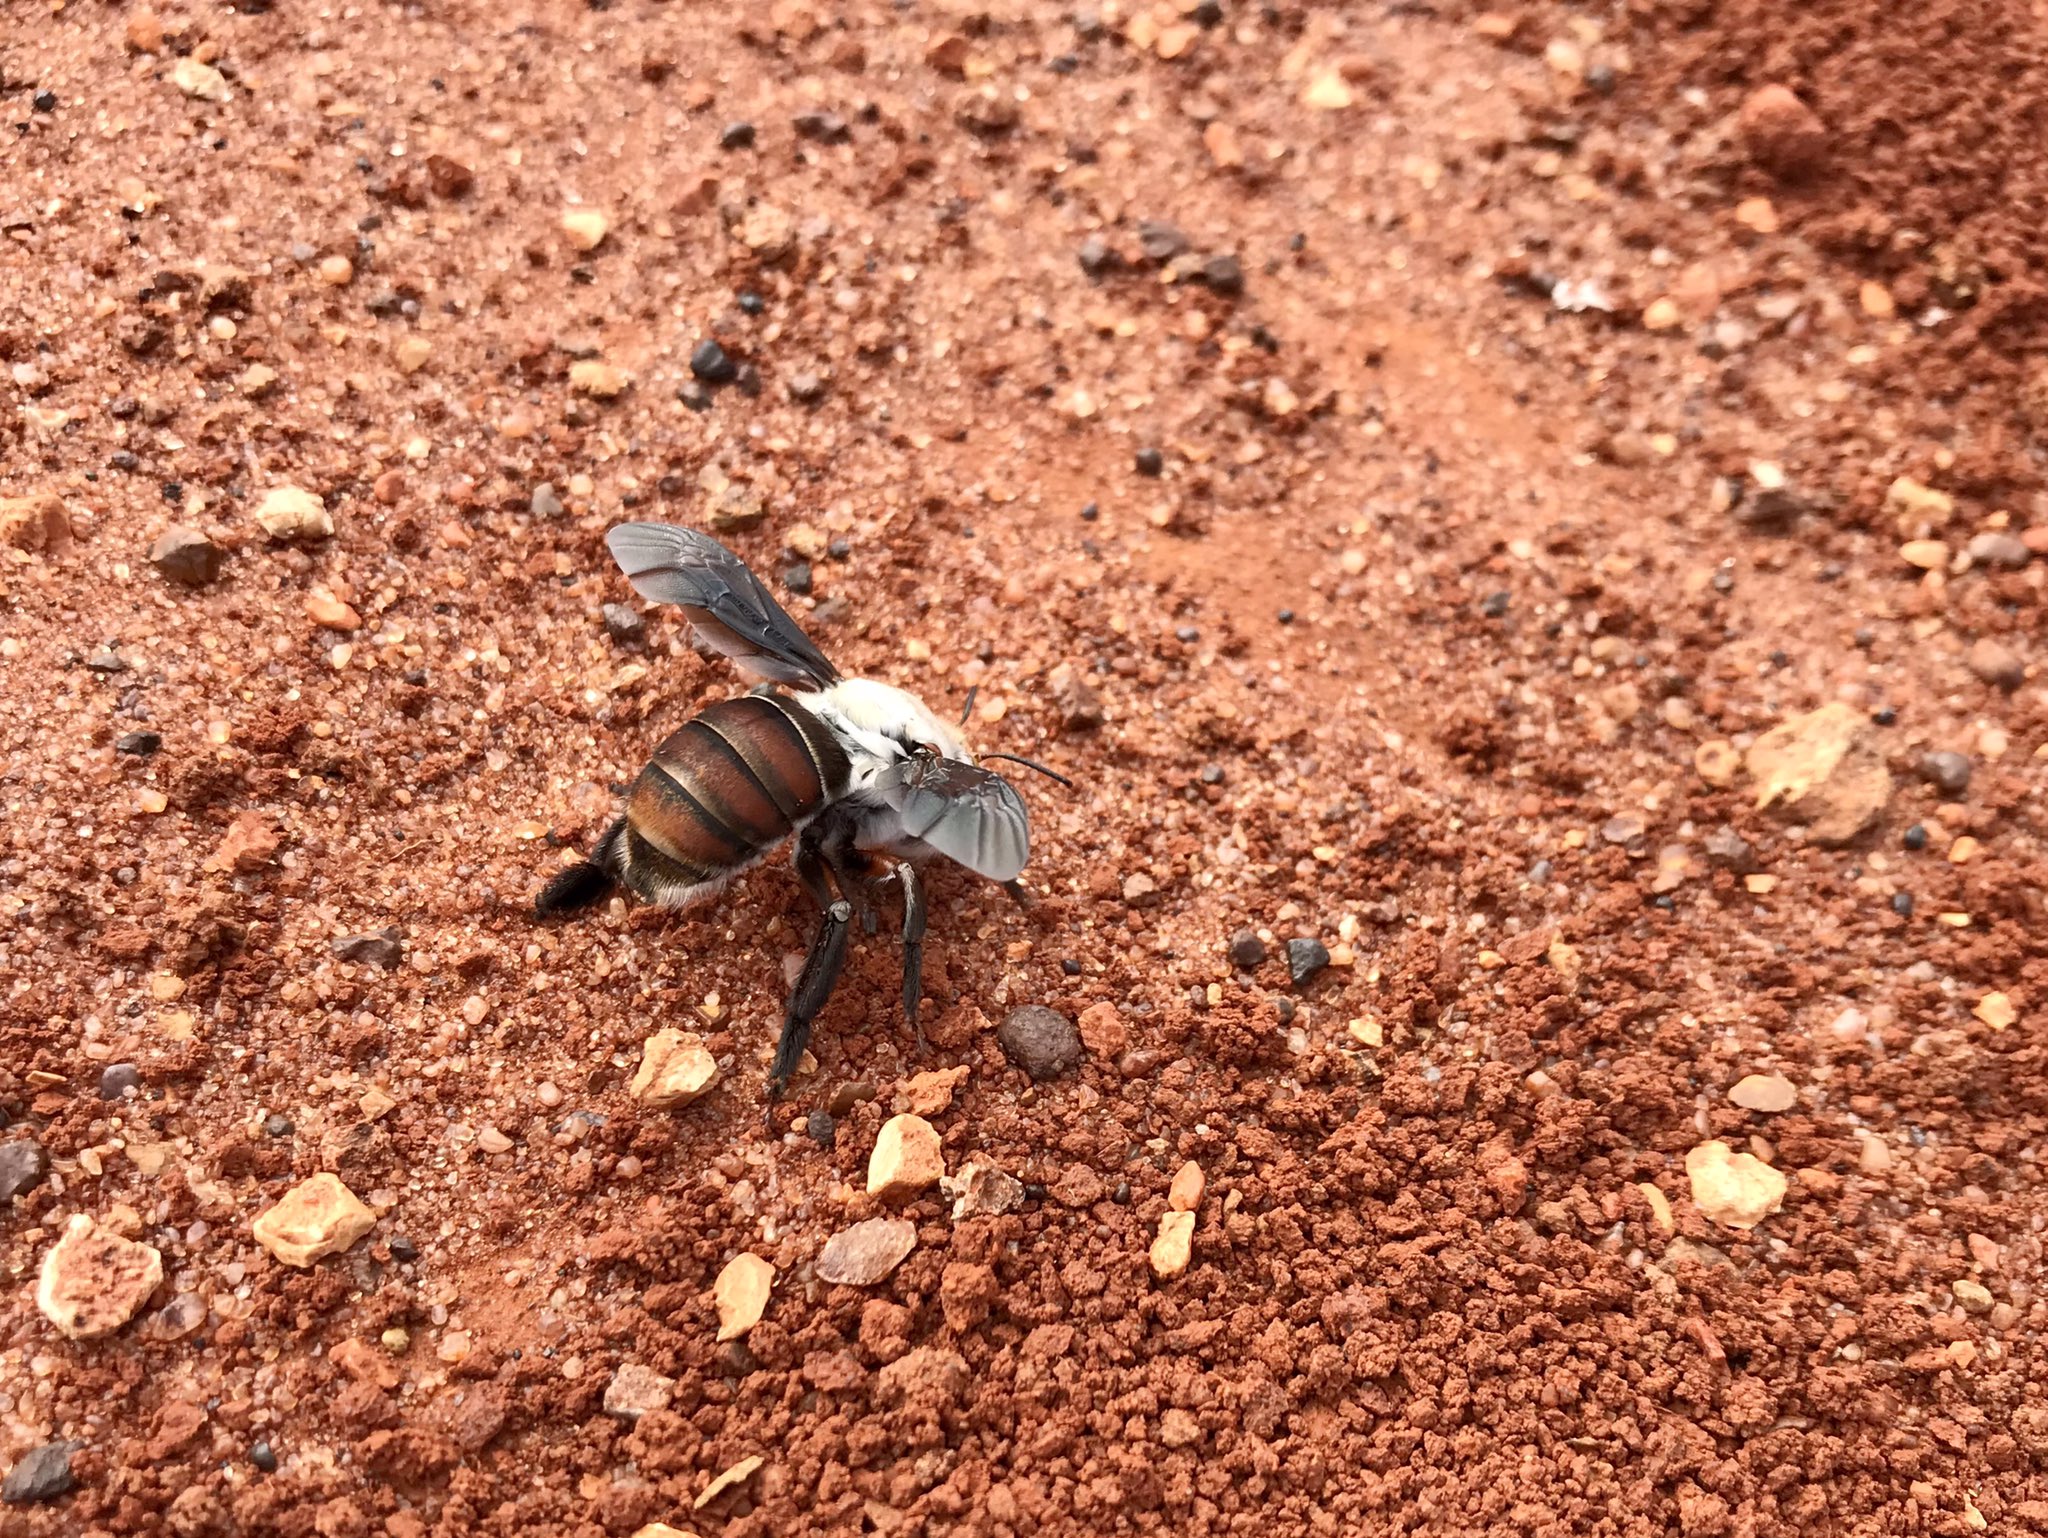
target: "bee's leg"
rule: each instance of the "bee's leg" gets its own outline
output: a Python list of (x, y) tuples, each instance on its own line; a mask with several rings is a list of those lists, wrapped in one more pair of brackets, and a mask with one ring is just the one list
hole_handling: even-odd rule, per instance
[(820, 841), (813, 827), (806, 829), (800, 837), (793, 861), (797, 874), (821, 912), (829, 910), (833, 900), (827, 878), (827, 867), (820, 850)]
[(1020, 880), (1013, 880), (1002, 884), (1006, 893), (1019, 908), (1030, 909), (1032, 900)]
[(831, 995), (843, 967), (852, 912), (850, 905), (842, 900), (827, 905), (822, 924), (811, 945), (789, 1002), (769, 1077), (768, 1096), (771, 1104), (782, 1096), (806, 1048), (814, 1020)]
[(896, 865), (894, 873), (901, 886), (903, 895), (903, 1006), (906, 1019), (912, 1025), (920, 1055), (927, 1049), (919, 1017), (922, 983), (922, 952), (927, 919), (927, 909), (920, 879), (911, 863), (901, 862)]
[(852, 904), (858, 916), (864, 934), (874, 935), (878, 927), (877, 914), (869, 895), (873, 880), (867, 868), (866, 857), (852, 849), (851, 830), (842, 825), (821, 842), (820, 850), (843, 897)]

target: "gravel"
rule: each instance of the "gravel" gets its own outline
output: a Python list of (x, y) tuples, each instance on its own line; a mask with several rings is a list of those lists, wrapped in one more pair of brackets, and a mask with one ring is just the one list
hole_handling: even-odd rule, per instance
[(1077, 1028), (1066, 1016), (1043, 1005), (1024, 1005), (1010, 1011), (998, 1029), (998, 1043), (1009, 1060), (1036, 1081), (1054, 1080), (1083, 1061), (1084, 1047)]
[(55, 1498), (70, 1491), (74, 1484), (70, 1466), (73, 1451), (84, 1444), (74, 1441), (59, 1440), (46, 1443), (27, 1452), (15, 1464), (0, 1485), (0, 1499), (11, 1505), (27, 1505)]
[(1319, 940), (1312, 938), (1295, 938), (1288, 941), (1286, 945), (1289, 973), (1296, 988), (1304, 986), (1329, 965), (1331, 958), (1328, 948)]

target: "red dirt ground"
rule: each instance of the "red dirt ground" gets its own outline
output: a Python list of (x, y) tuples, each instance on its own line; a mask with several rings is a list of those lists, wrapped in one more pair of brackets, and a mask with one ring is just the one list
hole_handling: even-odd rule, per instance
[[(1287, 1533), (1895, 1534), (2048, 1531), (2044, 1197), (2043, 616), (2042, 17), (1989, 3), (1567, 7), (987, 6), (579, 4), (129, 7), (61, 0), (0, 15), (0, 681), (0, 1172), (48, 1160), (0, 1215), (0, 1468), (68, 1440), (72, 1490), (0, 1509), (0, 1534), (601, 1535)], [(861, 941), (772, 1139), (762, 1132), (762, 1070), (810, 915), (779, 864), (704, 911), (536, 925), (533, 892), (600, 829), (654, 742), (737, 681), (661, 610), (621, 641), (599, 611), (630, 599), (601, 542), (621, 517), (717, 521), (838, 663), (972, 713), (976, 746), (1038, 755), (1078, 783), (1023, 782), (1036, 822), (1029, 911), (960, 873), (935, 872), (924, 1055), (897, 1018), (894, 940)], [(885, 1207), (863, 1192), (869, 1150), (913, 1073), (969, 1070), (937, 1125), (949, 1169), (977, 1160), (1028, 1184), (1018, 1211), (957, 1219), (936, 1192), (908, 1202), (916, 1249), (869, 1288), (817, 1277), (824, 1241)], [(1852, 705), (1890, 782), (1854, 841), (1827, 848), (1714, 764), (1830, 701)], [(160, 1251), (164, 1285), (119, 1334), (68, 1342), (32, 1301), (44, 1255), (75, 1212)], [(325, 1169), (377, 1214), (347, 1252), (297, 1271), (257, 1246), (251, 1220)], [(1781, 1209), (1741, 1230), (1695, 1201), (1686, 1155), (1716, 1138), (1785, 1173)], [(700, 1032), (725, 1073), (695, 1104), (656, 1112), (628, 1094), (644, 1038), (663, 1026)], [(1816, 112), (1821, 168), (1786, 181), (1738, 126), (1750, 92), (1776, 83)], [(1036, 1085), (1007, 1061), (994, 1027), (1024, 1003), (1088, 1019), (1085, 1061)], [(743, 1249), (777, 1269), (765, 1319), (720, 1345), (710, 1284)], [(1185, 1161), (1207, 1177), (1186, 1275), (1156, 1279), (1147, 1252)], [(273, 542), (253, 514), (281, 486), (320, 497), (332, 537)], [(150, 549), (175, 524), (222, 553), (202, 586), (168, 582)], [(622, 1365), (671, 1378), (670, 1403), (630, 1422), (602, 1406)], [(693, 387), (688, 358), (711, 336), (760, 384)], [(1334, 964), (1296, 987), (1284, 944), (1317, 938)], [(1790, 1083), (1782, 1113), (1729, 1098), (1746, 1075)], [(1930, 752), (1961, 755), (1968, 786), (1946, 792), (1920, 772)], [(570, 207), (606, 216), (594, 250), (568, 238)]]

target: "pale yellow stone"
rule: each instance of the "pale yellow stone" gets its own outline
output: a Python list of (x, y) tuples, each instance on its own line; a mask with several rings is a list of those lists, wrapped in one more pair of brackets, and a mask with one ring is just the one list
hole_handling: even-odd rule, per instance
[(1823, 846), (1847, 843), (1875, 822), (1889, 802), (1894, 784), (1883, 757), (1872, 740), (1872, 728), (1864, 713), (1843, 702), (1836, 701), (1782, 723), (1757, 739), (1745, 757), (1745, 768), (1758, 785), (1757, 808), (1774, 807), (1809, 824), (1809, 837)]
[(631, 378), (624, 370), (601, 361), (585, 359), (572, 364), (569, 373), (569, 381), (573, 389), (596, 398), (605, 399), (615, 398), (627, 388)]
[(1797, 1103), (1797, 1090), (1781, 1073), (1765, 1075), (1748, 1075), (1737, 1082), (1729, 1091), (1729, 1101), (1742, 1108), (1765, 1113), (1778, 1113), (1792, 1109)]
[(628, 1087), (631, 1097), (657, 1110), (684, 1106), (706, 1092), (717, 1082), (718, 1066), (699, 1036), (665, 1028), (647, 1039), (638, 1071)]
[(866, 1192), (887, 1199), (903, 1199), (935, 1185), (945, 1172), (940, 1136), (931, 1124), (915, 1114), (904, 1114), (891, 1117), (882, 1127), (869, 1160)]
[(1156, 1236), (1150, 1248), (1149, 1261), (1155, 1276), (1163, 1280), (1181, 1276), (1190, 1264), (1196, 1217), (1192, 1211), (1170, 1210), (1161, 1215)]
[(1937, 570), (1945, 567), (1949, 559), (1949, 548), (1944, 542), (1932, 539), (1915, 539), (1906, 542), (1899, 547), (1900, 558), (1907, 564), (1922, 570)]
[(2017, 1021), (2017, 1012), (2008, 995), (2000, 990), (1984, 994), (1973, 1008), (1973, 1015), (1995, 1031), (2004, 1031)]
[(252, 516), (271, 538), (283, 541), (308, 541), (326, 539), (334, 534), (334, 524), (320, 497), (299, 487), (287, 485), (272, 488), (264, 494)]
[(732, 1466), (716, 1477), (696, 1499), (693, 1504), (693, 1509), (701, 1510), (724, 1491), (742, 1483), (761, 1467), (765, 1460), (761, 1455), (751, 1455)]
[(409, 375), (416, 373), (425, 366), (432, 356), (432, 345), (426, 338), (415, 335), (408, 335), (397, 342), (393, 350), (394, 360), (401, 372)]
[(576, 250), (587, 252), (596, 249), (607, 237), (610, 222), (602, 212), (591, 208), (569, 208), (561, 215), (560, 226), (565, 237)]
[(375, 1214), (356, 1197), (336, 1175), (323, 1171), (294, 1186), (277, 1204), (257, 1217), (252, 1226), (254, 1238), (282, 1264), (305, 1268), (324, 1256), (343, 1252), (369, 1232), (375, 1223)]
[(714, 1284), (713, 1295), (719, 1319), (717, 1340), (722, 1343), (742, 1337), (762, 1318), (772, 1291), (776, 1270), (768, 1261), (749, 1252), (742, 1252), (734, 1257), (721, 1271)]
[(1716, 1139), (1697, 1146), (1687, 1154), (1686, 1165), (1693, 1201), (1705, 1216), (1728, 1227), (1742, 1229), (1753, 1227), (1781, 1207), (1788, 1185), (1785, 1175), (1748, 1152), (1732, 1153), (1727, 1144)]
[(188, 55), (179, 57), (172, 66), (171, 79), (175, 87), (186, 96), (196, 99), (222, 103), (231, 101), (232, 93), (224, 75), (212, 66)]
[(1334, 68), (1327, 68), (1312, 74), (1302, 92), (1301, 100), (1309, 108), (1324, 111), (1340, 111), (1353, 106), (1355, 96), (1340, 72)]
[(1651, 1209), (1653, 1225), (1663, 1234), (1668, 1236), (1675, 1233), (1675, 1221), (1669, 1200), (1657, 1185), (1650, 1182), (1639, 1182), (1637, 1188)]
[(1658, 332), (1674, 329), (1682, 323), (1683, 314), (1677, 302), (1669, 297), (1660, 297), (1645, 308), (1642, 317), (1644, 327), (1648, 330)]
[(38, 1309), (62, 1335), (75, 1340), (91, 1340), (114, 1333), (140, 1312), (163, 1279), (162, 1258), (156, 1249), (98, 1228), (91, 1216), (75, 1213), (43, 1259), (35, 1295)]
[(1732, 743), (1726, 739), (1718, 738), (1701, 743), (1694, 752), (1694, 770), (1703, 782), (1714, 788), (1724, 789), (1733, 784), (1740, 762), (1740, 757)]

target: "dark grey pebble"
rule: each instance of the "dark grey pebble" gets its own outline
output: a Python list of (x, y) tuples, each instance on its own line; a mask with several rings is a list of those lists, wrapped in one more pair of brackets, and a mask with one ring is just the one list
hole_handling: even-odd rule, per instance
[(264, 1119), (263, 1128), (265, 1134), (274, 1139), (281, 1139), (291, 1136), (295, 1130), (295, 1125), (289, 1117), (279, 1113), (272, 1113)]
[(1120, 259), (1114, 249), (1100, 235), (1091, 235), (1084, 240), (1076, 253), (1078, 262), (1085, 274), (1091, 277), (1098, 277), (1120, 266)]
[(159, 751), (162, 740), (160, 734), (152, 731), (137, 731), (122, 734), (114, 744), (116, 753), (130, 756), (147, 757)]
[(1213, 292), (1234, 297), (1242, 292), (1245, 285), (1244, 275), (1240, 261), (1234, 254), (1222, 253), (1209, 256), (1203, 261), (1200, 278)]
[(1709, 832), (1703, 842), (1704, 849), (1711, 863), (1739, 874), (1748, 874), (1758, 869), (1754, 847), (1731, 827), (1721, 826)]
[(376, 965), (387, 970), (396, 969), (402, 958), (402, 949), (398, 935), (391, 931), (374, 934), (338, 937), (330, 943), (337, 958), (345, 961)]
[(1162, 452), (1156, 448), (1147, 447), (1137, 450), (1134, 459), (1134, 465), (1139, 474), (1150, 477), (1159, 477), (1163, 472), (1164, 462)]
[(250, 1449), (250, 1461), (261, 1471), (267, 1473), (275, 1472), (278, 1467), (278, 1459), (270, 1444), (266, 1441), (258, 1441)]
[(219, 574), (225, 553), (201, 532), (187, 527), (173, 527), (158, 538), (151, 548), (149, 558), (152, 564), (165, 579), (182, 585), (196, 587), (209, 583)]
[(613, 602), (602, 605), (601, 614), (605, 630), (613, 641), (627, 645), (636, 644), (645, 638), (646, 627), (645, 618), (633, 607), (623, 603)]
[(25, 1505), (55, 1498), (74, 1488), (70, 1462), (73, 1450), (81, 1444), (66, 1439), (47, 1443), (26, 1453), (11, 1469), (0, 1486), (0, 1499), (11, 1505)]
[(85, 665), (88, 670), (103, 675), (113, 675), (126, 671), (129, 665), (116, 653), (110, 649), (104, 649), (93, 654), (87, 658)]
[(1189, 242), (1185, 234), (1170, 222), (1155, 220), (1140, 221), (1138, 232), (1140, 246), (1148, 260), (1163, 265), (1188, 250)]
[(1330, 955), (1326, 946), (1318, 940), (1311, 938), (1298, 938), (1287, 941), (1287, 954), (1290, 977), (1297, 988), (1304, 985), (1330, 964)]
[(131, 1089), (140, 1093), (142, 1082), (139, 1071), (133, 1063), (108, 1064), (101, 1072), (98, 1088), (99, 1098), (105, 1101), (121, 1100)]
[(814, 584), (813, 572), (809, 562), (798, 562), (787, 568), (783, 574), (782, 581), (786, 590), (797, 595), (807, 595), (812, 592)]
[(47, 1155), (39, 1144), (27, 1139), (0, 1144), (0, 1201), (9, 1200), (38, 1186), (47, 1171)]
[(1235, 933), (1230, 940), (1229, 955), (1233, 965), (1243, 970), (1253, 970), (1262, 965), (1266, 958), (1266, 947), (1257, 934), (1248, 928)]
[(1906, 850), (1918, 852), (1927, 846), (1929, 839), (1925, 826), (1917, 823), (1910, 826), (1905, 830), (1902, 841)]
[(1043, 1005), (1026, 1005), (1010, 1011), (997, 1030), (998, 1041), (1007, 1058), (1037, 1081), (1053, 1080), (1078, 1064), (1083, 1058), (1083, 1046), (1075, 1025), (1063, 1015)]
[(830, 144), (844, 142), (851, 136), (847, 121), (835, 113), (819, 110), (809, 110), (794, 116), (793, 125), (799, 136), (817, 142)]
[(727, 125), (720, 134), (720, 148), (731, 150), (751, 147), (756, 141), (756, 129), (753, 123), (745, 121), (737, 121)]
[(738, 371), (737, 366), (716, 340), (707, 338), (698, 343), (690, 356), (690, 368), (695, 377), (709, 384), (727, 383), (734, 379)]
[(1963, 754), (1951, 751), (1939, 751), (1926, 754), (1919, 761), (1918, 770), (1920, 776), (1946, 796), (1959, 797), (1967, 791), (1971, 779), (1972, 767), (1970, 760)]
[(805, 1122), (805, 1134), (819, 1145), (828, 1148), (833, 1145), (836, 1133), (836, 1120), (830, 1112), (820, 1109), (810, 1113)]

